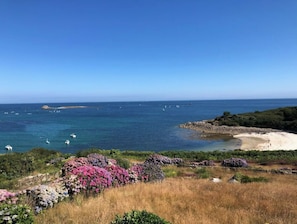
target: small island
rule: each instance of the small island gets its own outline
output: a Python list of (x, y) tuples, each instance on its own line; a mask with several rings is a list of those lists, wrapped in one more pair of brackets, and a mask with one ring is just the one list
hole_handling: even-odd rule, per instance
[(220, 135), (227, 135), (231, 138), (239, 139), (241, 143), (239, 149), (244, 150), (297, 150), (297, 107), (285, 107), (261, 112), (257, 111), (252, 113), (236, 114), (232, 114), (229, 112), (224, 112), (222, 116), (217, 117), (211, 120), (198, 121), (194, 122), (188, 122), (179, 126), (182, 128), (186, 128), (198, 131), (201, 138), (208, 138), (213, 135), (219, 136)]
[(74, 109), (81, 108), (85, 108), (88, 106), (78, 106), (80, 105), (67, 106), (51, 107), (47, 105), (43, 105), (41, 108), (45, 110), (54, 110), (69, 109)]

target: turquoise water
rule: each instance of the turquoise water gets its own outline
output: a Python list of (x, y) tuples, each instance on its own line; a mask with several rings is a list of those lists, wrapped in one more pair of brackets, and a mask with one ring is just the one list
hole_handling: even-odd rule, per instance
[[(234, 114), (238, 113), (251, 112), (277, 108), (287, 106), (297, 106), (297, 99), (279, 99), (275, 100), (230, 100), (196, 101), (138, 102), (87, 103), (68, 103), (48, 104), (52, 107), (72, 105), (82, 105), (88, 107), (82, 108), (58, 110), (45, 110), (41, 109), (43, 104), (0, 104), (0, 153), (4, 153), (6, 145), (10, 144), (15, 152), (24, 152), (36, 147), (40, 147), (57, 150), (63, 152), (74, 153), (79, 150), (93, 148), (146, 151), (183, 150), (212, 150), (233, 149), (235, 143), (221, 140), (211, 141), (206, 141), (195, 137), (195, 132), (185, 129), (178, 128), (179, 124), (191, 121), (195, 121), (213, 118), (222, 115), (224, 111), (228, 111)], [(75, 133), (78, 137), (74, 138), (69, 137), (71, 133)], [(70, 140), (70, 145), (65, 144), (66, 139)], [(47, 139), (51, 144), (45, 143)]]

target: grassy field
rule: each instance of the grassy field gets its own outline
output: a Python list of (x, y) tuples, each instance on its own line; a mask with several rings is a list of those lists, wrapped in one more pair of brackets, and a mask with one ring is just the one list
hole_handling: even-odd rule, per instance
[[(71, 201), (59, 203), (53, 208), (45, 211), (35, 217), (36, 223), (49, 224), (96, 224), (107, 224), (111, 222), (117, 214), (121, 215), (132, 210), (144, 210), (154, 213), (168, 221), (174, 224), (212, 224), (216, 223), (225, 224), (296, 224), (297, 216), (297, 175), (288, 175), (274, 174), (263, 172), (257, 172), (247, 169), (236, 170), (220, 167), (208, 168), (202, 172), (207, 174), (208, 178), (204, 179), (198, 178), (201, 173), (194, 169), (187, 168), (167, 167), (165, 172), (169, 177), (160, 183), (140, 183), (129, 185), (122, 187), (109, 189), (96, 197), (86, 198), (78, 196)], [(252, 183), (228, 183), (228, 180), (237, 172), (253, 177), (263, 177), (268, 179), (268, 182)], [(223, 182), (217, 183), (210, 181), (210, 177), (221, 177)]]

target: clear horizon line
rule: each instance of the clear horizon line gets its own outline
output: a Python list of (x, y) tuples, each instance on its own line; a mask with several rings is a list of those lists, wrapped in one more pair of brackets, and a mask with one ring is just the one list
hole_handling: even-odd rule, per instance
[(5, 103), (1, 103), (0, 101), (0, 105), (9, 104), (44, 104), (42, 105), (51, 104), (69, 104), (73, 103), (77, 104), (82, 103), (84, 104), (89, 103), (118, 103), (147, 102), (171, 102), (200, 101), (224, 101), (243, 100), (292, 100), (296, 99), (297, 101), (297, 98), (292, 98), (290, 97), (286, 98), (283, 97), (279, 98), (235, 98), (215, 99), (170, 99), (150, 100), (115, 100), (107, 101), (109, 100), (97, 101), (71, 101), (59, 101), (31, 102), (19, 102)]

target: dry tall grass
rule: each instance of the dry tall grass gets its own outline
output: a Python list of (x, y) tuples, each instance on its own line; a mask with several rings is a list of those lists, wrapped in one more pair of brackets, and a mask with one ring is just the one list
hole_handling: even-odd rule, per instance
[(102, 194), (95, 198), (84, 199), (78, 196), (73, 202), (63, 202), (39, 215), (36, 218), (36, 223), (45, 224), (108, 224), (114, 219), (116, 214), (121, 214), (134, 210), (145, 210), (154, 213), (168, 221), (174, 224), (212, 224), (216, 223), (225, 224), (297, 224), (297, 177), (294, 175), (283, 175), (261, 174), (271, 180), (267, 183), (232, 184), (227, 182), (227, 177), (230, 177), (231, 171), (224, 171), (220, 170), (219, 173), (223, 175), (223, 182), (219, 183), (214, 183), (208, 180), (197, 179), (193, 178), (167, 178), (163, 183), (143, 183), (107, 190)]

